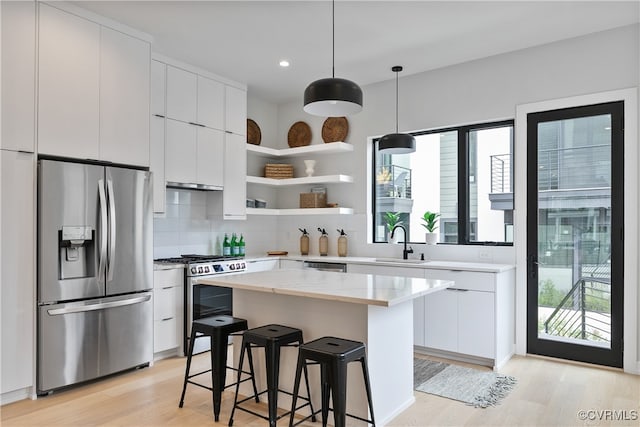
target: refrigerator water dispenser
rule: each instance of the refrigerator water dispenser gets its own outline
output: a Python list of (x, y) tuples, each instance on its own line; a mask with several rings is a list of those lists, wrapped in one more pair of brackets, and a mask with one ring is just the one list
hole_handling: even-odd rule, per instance
[(89, 226), (63, 226), (59, 233), (59, 265), (60, 279), (70, 279), (87, 277), (91, 277), (95, 275), (95, 259), (94, 255), (95, 247), (95, 231)]

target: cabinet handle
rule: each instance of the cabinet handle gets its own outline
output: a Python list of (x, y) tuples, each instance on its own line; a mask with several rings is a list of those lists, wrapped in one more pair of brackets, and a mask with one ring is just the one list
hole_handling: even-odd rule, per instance
[(165, 116), (163, 115), (158, 114), (154, 114), (155, 117), (161, 118), (165, 118)]
[(166, 287), (162, 287), (163, 290), (170, 289), (174, 286), (168, 286)]
[(205, 127), (205, 125), (193, 122), (187, 122), (192, 125), (201, 127)]
[(172, 317), (168, 317), (170, 318), (165, 318), (161, 319), (162, 322), (171, 320), (174, 318)]

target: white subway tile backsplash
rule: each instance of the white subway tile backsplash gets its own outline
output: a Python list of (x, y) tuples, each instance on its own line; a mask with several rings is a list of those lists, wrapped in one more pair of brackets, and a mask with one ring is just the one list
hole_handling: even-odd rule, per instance
[(154, 233), (154, 247), (157, 246), (159, 247), (164, 246), (174, 246), (180, 244), (180, 233), (176, 232), (162, 232), (155, 230)]
[(172, 204), (174, 205), (179, 203), (179, 190), (174, 189), (170, 188), (167, 188), (166, 193), (166, 204), (168, 205)]
[(180, 206), (181, 205), (175, 204), (167, 204), (166, 207), (165, 214), (166, 218), (179, 218)]
[(190, 205), (191, 203), (192, 194), (196, 192), (194, 191), (188, 190), (184, 190), (180, 189), (179, 191), (178, 189), (178, 203), (182, 205)]

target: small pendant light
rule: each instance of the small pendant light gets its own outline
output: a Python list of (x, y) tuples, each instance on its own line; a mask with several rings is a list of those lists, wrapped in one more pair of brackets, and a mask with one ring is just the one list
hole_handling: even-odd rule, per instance
[(335, 78), (335, 2), (332, 0), (332, 77), (317, 80), (308, 85), (304, 93), (304, 111), (313, 115), (328, 117), (338, 117), (350, 115), (360, 112), (362, 110), (363, 100), (362, 90), (356, 83), (346, 79), (339, 78)]
[(386, 134), (378, 141), (378, 149), (386, 154), (405, 154), (415, 152), (415, 146), (416, 142), (414, 136), (409, 134), (398, 133), (398, 73), (403, 70), (403, 66), (393, 66), (391, 70), (396, 73), (396, 133)]

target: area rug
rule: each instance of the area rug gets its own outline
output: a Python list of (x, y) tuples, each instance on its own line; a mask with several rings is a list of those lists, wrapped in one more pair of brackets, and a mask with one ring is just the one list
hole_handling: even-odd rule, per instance
[(414, 386), (415, 390), (436, 395), (463, 402), (478, 408), (484, 408), (498, 404), (516, 384), (516, 379), (510, 376), (498, 374), (491, 371), (482, 371), (470, 368), (422, 359), (414, 358)]

